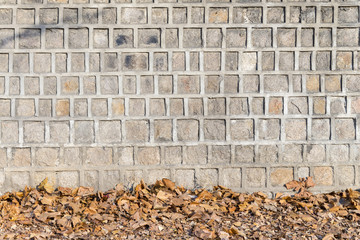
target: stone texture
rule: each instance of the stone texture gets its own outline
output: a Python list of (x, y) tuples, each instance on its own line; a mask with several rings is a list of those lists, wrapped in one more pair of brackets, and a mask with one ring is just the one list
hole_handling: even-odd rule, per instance
[(278, 187), (282, 186), (287, 183), (293, 180), (293, 174), (294, 176), (293, 169), (291, 168), (275, 168), (271, 169), (270, 177), (270, 181), (272, 186), (278, 186)]

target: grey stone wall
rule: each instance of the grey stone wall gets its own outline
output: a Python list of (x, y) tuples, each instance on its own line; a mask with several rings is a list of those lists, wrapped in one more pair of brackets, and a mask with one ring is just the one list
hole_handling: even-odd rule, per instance
[(110, 188), (120, 181), (128, 185), (143, 179), (151, 183), (162, 177), (167, 177), (186, 187), (209, 187), (219, 184), (241, 191), (284, 191), (283, 184), (298, 177), (315, 176), (316, 192), (360, 186), (360, 117), (359, 1), (335, 0), (181, 0), (109, 0), (0, 0), (0, 191), (22, 188), (26, 185), (35, 185), (46, 176), (57, 185), (68, 186), (89, 185), (102, 190)]

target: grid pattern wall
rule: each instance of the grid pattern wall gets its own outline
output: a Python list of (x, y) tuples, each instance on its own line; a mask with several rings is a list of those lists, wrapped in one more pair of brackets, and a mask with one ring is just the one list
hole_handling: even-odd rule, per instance
[(167, 177), (186, 187), (209, 187), (220, 184), (238, 191), (284, 191), (283, 184), (299, 177), (314, 176), (318, 191), (360, 186), (360, 88), (359, 1), (335, 0), (166, 0), (30, 0), (0, 0), (0, 184), (3, 191), (36, 184), (46, 176), (57, 185), (66, 186), (86, 185), (105, 190), (119, 182), (131, 184), (142, 179), (153, 183), (157, 178)]

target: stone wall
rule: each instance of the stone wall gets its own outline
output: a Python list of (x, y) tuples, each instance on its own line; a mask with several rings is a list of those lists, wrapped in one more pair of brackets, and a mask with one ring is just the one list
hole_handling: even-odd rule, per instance
[(315, 176), (316, 192), (360, 186), (360, 117), (359, 1), (344, 0), (193, 0), (133, 0), (63, 0), (0, 0), (0, 179), (1, 191), (22, 188), (26, 185), (35, 185), (46, 176), (58, 186), (93, 186), (97, 189), (108, 189), (120, 182), (129, 185), (142, 179), (152, 183), (158, 178), (167, 177), (186, 187), (209, 187), (219, 184), (241, 191), (284, 191), (283, 183), (300, 177)]

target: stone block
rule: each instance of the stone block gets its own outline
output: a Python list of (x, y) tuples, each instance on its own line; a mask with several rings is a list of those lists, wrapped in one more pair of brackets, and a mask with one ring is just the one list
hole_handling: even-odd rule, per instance
[(57, 81), (56, 77), (44, 77), (43, 86), (43, 93), (46, 95), (56, 95), (57, 91)]
[(137, 149), (136, 156), (136, 164), (143, 165), (156, 165), (160, 164), (160, 148), (158, 147), (140, 147)]
[(45, 53), (36, 53), (38, 54), (34, 54), (34, 72), (37, 73), (47, 73), (51, 72), (51, 54)]
[(16, 116), (23, 117), (27, 117), (34, 116), (35, 114), (35, 104), (34, 99), (17, 99), (16, 102)]
[(173, 129), (171, 120), (154, 120), (154, 140), (158, 142), (162, 142), (171, 141), (172, 139), (172, 129)]
[(233, 22), (236, 23), (240, 23), (257, 24), (262, 23), (262, 8), (260, 7), (234, 7), (233, 14)]
[(78, 22), (78, 9), (76, 8), (64, 8), (63, 11), (63, 23), (66, 24), (77, 24)]
[(256, 161), (262, 163), (274, 163), (278, 161), (279, 153), (279, 147), (276, 145), (260, 145), (257, 152)]
[(166, 29), (165, 32), (165, 44), (166, 48), (178, 48), (179, 44), (179, 40), (178, 29)]
[(96, 48), (107, 48), (109, 45), (109, 33), (108, 29), (94, 29), (93, 32), (93, 47)]
[(184, 104), (183, 99), (178, 99), (174, 98), (176, 99), (170, 99), (170, 115), (173, 116), (180, 116), (184, 115)]
[(231, 131), (231, 139), (237, 141), (246, 141), (246, 140), (250, 141), (254, 139), (254, 124), (252, 119), (234, 119), (230, 121), (232, 122), (231, 123), (230, 127)]
[(290, 97), (288, 101), (288, 114), (301, 114), (305, 115), (308, 114), (308, 101), (307, 97)]
[(183, 24), (187, 23), (187, 8), (185, 7), (174, 7), (172, 13), (173, 16), (172, 21), (175, 24)]
[(24, 49), (36, 49), (41, 47), (41, 42), (40, 37), (41, 39), (41, 33), (40, 29), (20, 29), (19, 38), (19, 48)]
[[(30, 67), (29, 54), (25, 53), (15, 53), (13, 56), (13, 72), (16, 73), (27, 73), (30, 71)], [(1, 34), (0, 36), (1, 38)]]
[(285, 123), (285, 130), (286, 140), (291, 140), (289, 141), (296, 140), (306, 140), (307, 136), (307, 126), (306, 119), (287, 119)]
[(100, 143), (117, 143), (121, 142), (121, 122), (116, 120), (110, 121), (112, 120), (105, 120), (103, 121), (99, 121), (99, 126), (97, 140)]
[(319, 31), (319, 37), (318, 39), (320, 48), (321, 47), (331, 47), (332, 45), (332, 29), (330, 28), (320, 28)]
[(50, 99), (39, 99), (38, 108), (38, 116), (45, 117), (51, 117), (52, 115), (52, 100)]
[(311, 70), (312, 68), (311, 64), (312, 54), (313, 56), (312, 52), (300, 52), (299, 55), (299, 70)]
[(225, 115), (226, 109), (226, 102), (225, 98), (209, 98), (208, 101), (208, 115)]
[(148, 70), (148, 53), (123, 53), (121, 56), (121, 64), (123, 68), (123, 70), (128, 71), (135, 71)]
[(288, 71), (294, 70), (295, 59), (294, 58), (294, 52), (280, 52), (279, 55), (279, 70)]
[(322, 6), (321, 9), (321, 22), (324, 23), (333, 23), (334, 18), (333, 13), (334, 15), (334, 10), (332, 6)]
[(345, 144), (336, 144), (327, 146), (329, 149), (329, 154), (328, 158), (330, 161), (331, 162), (336, 162), (334, 163), (341, 162), (348, 162), (349, 160), (349, 146)]
[(160, 30), (161, 29), (138, 29), (138, 39), (139, 37), (138, 47), (151, 48), (159, 48), (161, 43)]
[(291, 162), (289, 163), (303, 162), (303, 147), (302, 145), (288, 144), (283, 146), (282, 155), (282, 162)]
[(357, 28), (338, 28), (337, 31), (336, 42), (338, 47), (358, 47), (359, 41), (359, 29)]
[(268, 7), (267, 14), (267, 22), (270, 23), (284, 23), (285, 21), (285, 8), (283, 7)]
[(306, 75), (306, 89), (308, 93), (312, 93), (319, 92), (320, 90), (320, 82), (319, 75), (313, 74), (311, 75)]
[(90, 186), (94, 187), (94, 190), (97, 191), (99, 186), (99, 175), (98, 171), (84, 171), (84, 185), (86, 186)]
[(100, 90), (101, 94), (106, 95), (115, 95), (119, 93), (119, 85), (117, 76), (101, 76), (100, 83)]
[(334, 115), (343, 114), (347, 113), (346, 112), (346, 99), (343, 97), (332, 97), (330, 100), (330, 113)]
[(339, 6), (338, 11), (338, 23), (358, 23), (359, 21), (359, 7), (357, 6)]
[(77, 117), (86, 117), (88, 114), (88, 106), (87, 99), (75, 99), (74, 102), (74, 116)]
[(212, 187), (219, 185), (218, 179), (219, 177), (218, 169), (200, 169), (199, 172), (197, 172), (195, 180), (197, 188), (198, 187), (207, 189), (209, 190), (214, 188)]
[(25, 95), (39, 95), (40, 92), (39, 79), (38, 77), (25, 77), (24, 80), (24, 89)]
[(202, 32), (201, 28), (184, 28), (183, 31), (183, 47), (186, 48), (201, 48), (203, 44), (202, 37)]
[(121, 147), (117, 148), (117, 151), (114, 157), (114, 163), (120, 165), (134, 165), (134, 151), (133, 147)]
[(149, 125), (148, 121), (144, 120), (133, 120), (129, 121), (126, 121), (125, 124), (126, 137), (124, 138), (128, 141), (133, 142), (145, 142), (149, 141)]
[(112, 116), (123, 116), (125, 112), (124, 99), (120, 98), (113, 98), (112, 101)]
[(230, 98), (229, 111), (230, 115), (248, 115), (249, 113), (248, 99), (246, 98)]
[(75, 77), (69, 76), (71, 77), (61, 77), (61, 90), (62, 94), (67, 95), (75, 95), (79, 94), (79, 78), (74, 76)]
[(293, 180), (294, 178), (294, 169), (292, 168), (272, 168), (270, 171), (270, 181), (272, 186), (277, 187), (281, 187), (285, 184)]
[(225, 37), (226, 45), (227, 48), (242, 48), (246, 47), (246, 44), (247, 32), (246, 28), (227, 28)]
[(304, 47), (313, 47), (314, 45), (314, 29), (312, 28), (302, 28), (301, 31), (301, 46)]
[(40, 148), (36, 148), (35, 151), (35, 161), (34, 161), (36, 166), (47, 167), (54, 167), (59, 165), (59, 148), (52, 148), (42, 147)]
[(41, 24), (47, 25), (52, 24), (58, 24), (59, 20), (58, 18), (59, 12), (58, 8), (41, 8), (39, 14), (40, 25)]
[(185, 64), (186, 66), (185, 59), (185, 52), (173, 52), (172, 61), (172, 70), (175, 71), (184, 71), (185, 69)]
[(226, 133), (226, 125), (225, 120), (213, 120), (207, 119), (209, 120), (204, 120), (204, 136), (205, 140), (214, 140), (225, 141)]
[(31, 149), (29, 148), (13, 148), (12, 151), (12, 157), (10, 165), (16, 167), (26, 167), (31, 166), (32, 163), (31, 158)]
[(354, 119), (335, 119), (335, 139), (338, 140), (354, 140), (355, 138), (355, 123)]
[(19, 139), (19, 126), (17, 121), (2, 121), (1, 124), (1, 140), (2, 144), (11, 143), (18, 143)]
[(313, 113), (318, 115), (323, 114), (327, 113), (326, 112), (326, 98), (324, 97), (314, 97), (313, 100)]
[(324, 51), (322, 52), (317, 52), (316, 55), (316, 70), (331, 70), (331, 52), (329, 51)]
[(152, 8), (152, 18), (151, 20), (152, 24), (167, 24), (168, 22), (168, 12), (167, 8), (159, 7), (155, 7), (157, 8)]
[(337, 170), (336, 168), (337, 175), (339, 178), (339, 185), (342, 186), (348, 187), (354, 185), (355, 181), (355, 170), (353, 166), (338, 166)]
[(349, 92), (360, 92), (360, 84), (358, 84), (360, 80), (360, 75), (343, 75), (343, 78), (346, 83), (346, 90)]
[(121, 19), (122, 23), (127, 24), (143, 24), (147, 23), (147, 10), (146, 8), (136, 7), (138, 8), (134, 7), (130, 8), (131, 7), (125, 7), (120, 10), (122, 10), (121, 15)]
[(58, 185), (64, 187), (75, 188), (79, 186), (79, 182), (80, 178), (79, 176), (79, 172), (75, 171), (63, 171), (61, 172), (57, 172), (57, 181)]
[(177, 87), (178, 93), (183, 94), (196, 94), (200, 92), (200, 80), (199, 76), (193, 75), (180, 75), (178, 76), (178, 80)]
[(149, 75), (147, 76), (140, 76), (140, 93), (143, 94), (153, 94), (154, 92), (154, 77)]
[(328, 119), (312, 119), (311, 132), (311, 139), (314, 140), (329, 140), (330, 136), (330, 120)]
[(119, 63), (118, 54), (116, 53), (104, 53), (103, 57), (102, 66), (102, 71), (105, 72), (114, 72), (118, 71), (119, 67)]
[(191, 10), (192, 15), (191, 16), (191, 23), (196, 24), (204, 23), (205, 21), (205, 8), (203, 7), (192, 7)]
[(102, 9), (102, 23), (105, 24), (116, 24), (117, 22), (117, 8), (113, 7), (107, 7)]
[(208, 156), (207, 146), (205, 145), (196, 145), (194, 146), (184, 146), (183, 149), (183, 154), (184, 152), (183, 159), (183, 164), (206, 164), (207, 162), (207, 154)]
[(23, 8), (25, 9), (19, 8), (21, 9), (17, 9), (16, 18), (16, 23), (19, 24), (35, 24), (35, 9), (29, 8)]
[(195, 186), (195, 171), (192, 169), (180, 169), (175, 171), (175, 181), (177, 185), (182, 186), (183, 186), (188, 189), (193, 189)]
[(82, 23), (85, 24), (94, 24), (98, 23), (98, 9), (96, 8), (83, 8), (82, 11)]
[(107, 99), (101, 99), (95, 98), (97, 99), (92, 99), (91, 104), (91, 112), (93, 116), (107, 116), (108, 114), (108, 104)]
[(154, 71), (167, 71), (168, 69), (168, 54), (166, 53), (154, 53), (154, 60), (153, 58), (154, 66), (153, 64)]
[(145, 99), (137, 99), (130, 98), (129, 101), (129, 115), (132, 116), (144, 116), (145, 114)]
[(243, 92), (248, 93), (254, 93), (259, 92), (260, 84), (260, 82), (259, 75), (243, 75), (243, 80), (242, 78), (243, 84)]
[(288, 77), (287, 75), (264, 75), (264, 91), (267, 92), (288, 92), (289, 88), (289, 84)]
[(204, 52), (204, 70), (207, 71), (219, 71), (221, 67), (221, 52)]
[(225, 57), (225, 70), (228, 71), (234, 71), (238, 70), (238, 53), (236, 52), (226, 52)]
[(64, 148), (63, 157), (63, 163), (68, 166), (78, 166), (82, 164), (83, 154), (83, 152), (81, 148), (73, 147), (69, 147), (71, 148)]
[(209, 159), (209, 163), (212, 164), (229, 164), (231, 160), (231, 151), (230, 146), (226, 145), (214, 145), (210, 148), (211, 150)]
[(0, 99), (0, 117), (10, 117), (11, 113), (11, 108), (10, 103), (11, 105), (10, 99)]
[(313, 145), (307, 145), (306, 148), (306, 158), (307, 162), (324, 162), (326, 158), (325, 146), (324, 145), (316, 144)]
[(209, 23), (221, 24), (228, 23), (228, 18), (229, 12), (228, 14), (229, 9), (224, 7), (210, 7), (209, 10)]
[(341, 92), (342, 89), (341, 84), (342, 86), (341, 76), (342, 75), (325, 75), (325, 90), (328, 92)]
[(177, 137), (179, 141), (197, 141), (199, 138), (199, 122), (196, 120), (177, 120)]
[(268, 113), (271, 115), (279, 115), (283, 114), (283, 98), (281, 97), (270, 97), (269, 102), (269, 106)]
[(133, 29), (128, 29), (124, 28), (122, 29), (114, 29), (114, 47), (123, 48), (132, 48), (134, 45), (134, 38)]
[(94, 141), (94, 123), (93, 121), (79, 120), (80, 121), (75, 121), (74, 126), (74, 142), (77, 143), (93, 143)]
[(163, 163), (166, 165), (178, 165), (182, 163), (182, 147), (180, 146), (167, 146), (169, 147), (164, 147), (164, 156)]
[(0, 29), (0, 40), (1, 38), (0, 45), (0, 49), (10, 49), (14, 48), (15, 40), (15, 33), (14, 29)]
[[(20, 93), (20, 77), (9, 77), (9, 94), (12, 95), (19, 95)], [(5, 84), (5, 78), (3, 77), (4, 82)]]
[(113, 154), (112, 148), (108, 147), (90, 147), (86, 148), (86, 155), (85, 164), (87, 165), (96, 166), (111, 165), (113, 160), (112, 158)]
[(315, 185), (324, 186), (329, 186), (333, 185), (333, 168), (331, 167), (314, 167), (313, 171), (314, 173), (314, 182), (317, 184)]
[(158, 76), (158, 90), (159, 94), (169, 94), (173, 93), (173, 77), (169, 75), (162, 75)]
[(304, 11), (303, 9), (301, 12), (301, 21), (307, 23), (315, 23), (316, 21), (316, 7), (308, 6), (310, 7), (306, 7)]
[(275, 64), (275, 53), (273, 52), (262, 52), (262, 61), (261, 59), (262, 70), (266, 71), (270, 71), (274, 70)]
[(44, 122), (36, 121), (28, 121), (23, 123), (23, 127), (24, 141), (26, 143), (42, 143), (44, 142), (45, 134), (45, 129)]
[(256, 115), (263, 115), (264, 113), (264, 109), (265, 111), (264, 106), (264, 98), (253, 98), (251, 102), (251, 112)]
[(203, 115), (204, 111), (203, 104), (203, 99), (199, 98), (191, 98), (189, 99), (188, 100), (188, 115), (191, 116), (197, 115), (199, 116)]
[(240, 68), (244, 71), (253, 71), (257, 70), (258, 61), (257, 58), (257, 53), (255, 52), (245, 52), (241, 54), (240, 59)]
[(49, 124), (50, 133), (50, 137), (49, 142), (54, 143), (61, 144), (68, 143), (69, 141), (70, 133), (70, 129), (69, 122), (65, 121), (50, 121)]
[(235, 190), (233, 189), (238, 189), (240, 188), (242, 184), (241, 169), (239, 168), (226, 168), (222, 170), (223, 176), (221, 177), (223, 181), (223, 183), (222, 185), (226, 187)]
[(25, 171), (19, 171), (17, 172), (7, 172), (5, 177), (7, 180), (8, 178), (10, 182), (8, 187), (10, 191), (10, 189), (19, 191), (24, 189), (26, 186), (30, 186), (30, 176), (29, 172)]
[(206, 47), (213, 48), (220, 48), (222, 45), (222, 40), (223, 36), (222, 31), (220, 28), (210, 28), (206, 29)]
[(69, 99), (57, 99), (56, 101), (55, 110), (56, 116), (60, 117), (69, 116), (70, 114), (70, 103)]
[(294, 28), (279, 28), (277, 34), (277, 43), (278, 47), (295, 47), (296, 45), (296, 29)]
[(259, 134), (259, 139), (262, 140), (280, 140), (280, 130), (281, 128), (279, 119), (259, 119), (258, 122), (258, 127), (257, 127)]
[(237, 163), (250, 163), (254, 162), (255, 153), (254, 150), (254, 146), (252, 145), (237, 145), (239, 146), (235, 146), (235, 153), (234, 162)]
[(166, 114), (166, 112), (165, 99), (150, 99), (150, 116), (165, 116)]
[(266, 181), (266, 169), (264, 168), (246, 168), (245, 171), (245, 185), (246, 187), (255, 188), (261, 188), (265, 187)]
[(360, 97), (352, 97), (351, 100), (351, 113), (360, 114)]
[(13, 10), (10, 8), (4, 8), (0, 9), (0, 21), (4, 24), (11, 24), (12, 22)]
[(119, 170), (110, 170), (106, 171), (103, 171), (101, 175), (102, 179), (101, 189), (106, 190), (112, 189), (118, 184), (122, 182), (120, 179), (121, 179)]
[[(69, 31), (69, 41), (68, 39), (69, 48), (74, 49), (88, 48), (89, 46), (89, 29), (87, 28), (70, 28)], [(82, 41), (79, 41), (79, 39), (82, 39)]]
[(254, 28), (252, 31), (252, 39), (251, 39), (253, 48), (254, 47), (260, 48), (271, 47), (272, 45), (272, 29), (270, 28)]
[(60, 53), (55, 55), (55, 71), (58, 73), (62, 73), (67, 71), (67, 56), (69, 55)]
[(9, 70), (9, 54), (5, 54), (7, 53), (3, 54), (0, 54), (0, 61), (1, 63), (0, 68), (0, 72), (8, 72)]
[(337, 70), (352, 70), (353, 68), (353, 53), (351, 52), (340, 51), (336, 53), (336, 66)]

